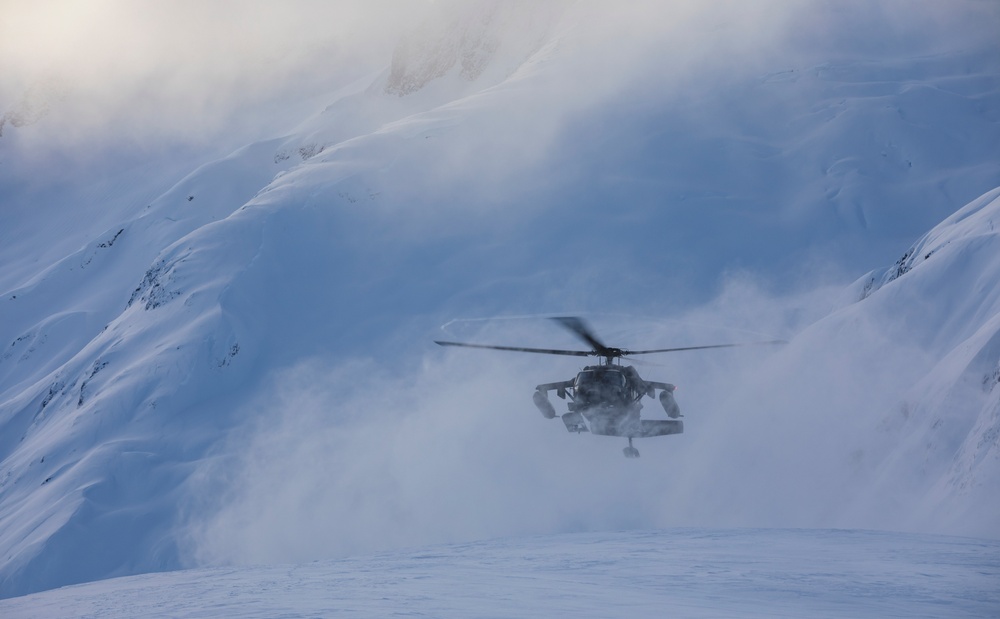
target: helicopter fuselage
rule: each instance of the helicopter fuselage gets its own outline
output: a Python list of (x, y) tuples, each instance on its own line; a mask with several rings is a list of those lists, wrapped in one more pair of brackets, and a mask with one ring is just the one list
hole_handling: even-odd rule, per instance
[[(557, 413), (547, 397), (548, 391), (554, 390), (560, 398), (568, 399), (567, 406), (568, 412), (560, 416), (569, 432), (589, 432), (600, 435), (630, 437), (648, 437), (683, 433), (683, 424), (678, 418), (680, 413), (672, 394), (675, 386), (664, 383), (644, 381), (633, 367), (609, 364), (584, 367), (573, 380), (539, 385), (534, 396), (535, 404), (547, 418), (554, 418)], [(641, 400), (644, 396), (654, 397), (656, 389), (661, 389), (660, 401), (671, 420), (645, 420), (640, 418), (640, 412), (643, 407)]]

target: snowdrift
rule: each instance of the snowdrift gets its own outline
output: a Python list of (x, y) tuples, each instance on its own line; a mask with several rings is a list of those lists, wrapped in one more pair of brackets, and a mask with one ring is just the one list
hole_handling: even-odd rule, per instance
[(200, 569), (116, 579), (0, 601), (0, 612), (11, 619), (101, 615), (106, 618), (199, 616), (205, 614), (248, 617), (301, 616), (382, 616), (406, 612), (442, 617), (520, 616), (543, 617), (569, 613), (579, 617), (631, 616), (660, 618), (667, 612), (690, 617), (764, 617), (785, 616), (838, 617), (980, 617), (994, 615), (1000, 603), (996, 590), (998, 542), (865, 531), (834, 531), (677, 529), (665, 531), (606, 532), (485, 541), (290, 566)]

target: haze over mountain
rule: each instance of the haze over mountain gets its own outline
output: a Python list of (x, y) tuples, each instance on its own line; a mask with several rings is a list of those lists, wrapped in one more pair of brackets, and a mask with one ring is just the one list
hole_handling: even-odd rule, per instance
[[(193, 23), (189, 48), (158, 31), (134, 58), (110, 42), (81, 49), (107, 71), (75, 75), (59, 54), (43, 80), (29, 54), (1, 84), (0, 218), (0, 595), (8, 597), (101, 578), (205, 564), (298, 562), (417, 545), (519, 535), (677, 526), (852, 527), (996, 537), (1000, 472), (998, 241), (1000, 186), (1000, 9), (983, 2), (932, 3), (883, 1), (829, 3), (630, 3), (612, 13), (597, 3), (519, 2), (345, 4), (330, 9), (307, 1), (275, 13), (261, 3), (165, 13), (173, 25)], [(576, 361), (432, 347), (443, 327), (449, 338), (529, 346), (577, 346), (541, 316), (586, 315), (607, 342), (633, 349), (787, 337), (788, 347), (663, 356), (641, 374), (678, 384), (686, 434), (641, 442), (642, 459), (626, 462), (615, 439), (568, 434), (536, 413), (528, 400), (536, 383), (568, 379), (580, 368)], [(130, 42), (160, 13), (112, 2)]]

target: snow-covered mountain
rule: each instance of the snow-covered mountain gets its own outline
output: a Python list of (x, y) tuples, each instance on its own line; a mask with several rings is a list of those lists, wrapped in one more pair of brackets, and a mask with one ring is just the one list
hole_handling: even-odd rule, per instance
[[(666, 26), (641, 23), (642, 6), (613, 16), (576, 4), (483, 2), (414, 29), (367, 79), (345, 83), (289, 132), (287, 110), (270, 134), (221, 157), (181, 146), (145, 160), (117, 150), (69, 167), (33, 156), (28, 145), (47, 117), (6, 124), (0, 137), (0, 197), (8, 206), (0, 230), (0, 557), (0, 595), (12, 596), (77, 582), (209, 562), (292, 561), (400, 546), (507, 535), (682, 524), (879, 527), (996, 536), (997, 431), (997, 190), (1000, 185), (1000, 52), (989, 35), (998, 11), (971, 2), (948, 21), (909, 16), (901, 32), (894, 2), (871, 14), (861, 3), (792, 13), (775, 26), (765, 10), (721, 18), (679, 11)], [(438, 324), (466, 336), (541, 343), (558, 337), (531, 315), (586, 313), (608, 338), (668, 346), (765, 334), (793, 337), (785, 349), (674, 359), (644, 374), (669, 373), (689, 414), (687, 434), (644, 447), (638, 474), (610, 442), (565, 436), (529, 413), (528, 394), (536, 383), (571, 376), (574, 364), (430, 350)], [(698, 36), (711, 36), (728, 55), (690, 55)], [(898, 264), (848, 285), (849, 279), (903, 255)], [(737, 36), (765, 22), (768, 39)], [(523, 320), (469, 321), (499, 314)]]
[[(740, 402), (750, 402), (751, 415), (717, 415), (703, 423), (702, 458), (728, 462), (727, 470), (692, 474), (695, 484), (738, 488), (742, 511), (730, 519), (729, 524), (751, 521), (792, 523), (814, 518), (837, 525), (946, 532), (997, 537), (998, 453), (997, 345), (1000, 305), (995, 279), (1000, 273), (996, 223), (1000, 221), (1000, 189), (995, 189), (960, 209), (906, 250), (895, 264), (870, 272), (842, 291), (835, 310), (799, 331), (786, 348), (752, 371), (739, 371), (728, 398), (721, 398), (722, 410), (739, 411)], [(780, 444), (778, 453), (761, 453), (757, 440), (764, 437), (768, 445)], [(716, 498), (720, 510), (732, 497)]]
[[(953, 526), (957, 523), (978, 522), (977, 533), (995, 535), (995, 515), (1000, 507), (995, 497), (1000, 496), (1000, 400), (996, 389), (1000, 370), (1000, 292), (993, 279), (1000, 271), (1000, 239), (997, 229), (1000, 219), (1000, 190), (994, 190), (957, 211), (910, 248), (891, 268), (874, 272), (859, 281), (863, 298), (857, 309), (880, 315), (892, 317), (892, 329), (934, 352), (932, 369), (907, 392), (901, 403), (880, 420), (879, 432), (891, 440), (884, 462), (879, 463), (874, 493), (893, 498), (902, 510), (901, 519), (920, 522), (925, 526)], [(924, 492), (925, 498), (916, 509), (898, 497)]]

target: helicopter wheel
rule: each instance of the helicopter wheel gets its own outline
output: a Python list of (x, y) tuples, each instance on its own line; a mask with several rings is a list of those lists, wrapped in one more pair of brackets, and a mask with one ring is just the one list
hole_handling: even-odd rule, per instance
[(633, 447), (632, 443), (632, 439), (633, 438), (629, 437), (629, 443), (628, 447), (624, 448), (623, 452), (626, 458), (639, 458), (640, 456), (639, 451)]

